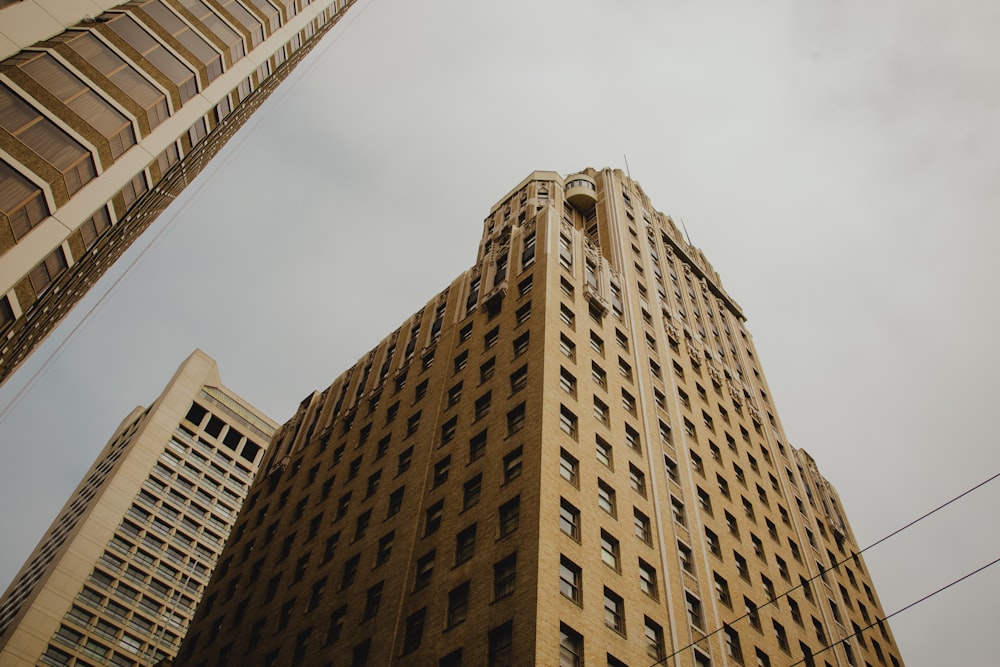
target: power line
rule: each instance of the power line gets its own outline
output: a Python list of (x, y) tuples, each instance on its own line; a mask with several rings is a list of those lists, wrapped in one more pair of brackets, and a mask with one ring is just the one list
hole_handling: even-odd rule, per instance
[[(850, 634), (834, 643), (826, 645), (811, 655), (815, 656), (833, 648), (837, 645), (851, 638), (862, 634), (877, 625), (881, 626), (883, 622), (923, 602), (957, 584), (975, 575), (1000, 562), (1000, 557), (990, 562), (934, 591), (880, 619), (876, 618), (876, 620), (865, 627)], [(805, 663), (806, 659), (804, 658), (794, 663), (790, 667)]]
[(726, 623), (693, 642), (689, 643), (663, 658), (651, 664), (651, 667), (662, 664), (722, 631), (726, 628), (749, 617), (761, 609), (775, 603), (799, 589), (811, 583), (816, 579), (837, 568), (850, 560), (895, 536), (953, 503), (1000, 477), (1000, 473), (996, 473), (985, 480), (971, 487), (947, 501), (860, 550), (855, 552), (827, 568), (821, 568), (819, 573), (786, 590), (782, 593), (756, 607), (752, 612), (748, 612)]

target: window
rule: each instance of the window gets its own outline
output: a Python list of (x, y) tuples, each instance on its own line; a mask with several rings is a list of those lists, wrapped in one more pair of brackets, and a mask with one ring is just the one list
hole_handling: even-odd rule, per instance
[(578, 542), (580, 539), (580, 513), (578, 509), (561, 497), (560, 510), (560, 530)]
[(776, 561), (778, 568), (779, 573), (782, 578), (790, 584), (791, 580), (788, 568), (787, 563), (784, 559), (779, 556), (776, 556)]
[(707, 527), (705, 529), (706, 543), (710, 552), (717, 557), (721, 558), (722, 557), (719, 539), (716, 533)]
[(776, 594), (774, 586), (772, 581), (767, 577), (762, 574), (761, 577), (763, 587), (765, 592), (766, 598), (769, 601), (773, 600), (777, 606)]
[(642, 512), (634, 507), (634, 528), (636, 536), (643, 542), (647, 544), (652, 544), (652, 537), (650, 519)]
[(631, 414), (636, 415), (636, 401), (634, 397), (628, 392), (623, 389), (622, 392), (622, 403), (625, 410)]
[(564, 276), (560, 278), (560, 289), (564, 295), (569, 297), (573, 297), (575, 290), (573, 285)]
[(641, 453), (641, 439), (638, 431), (626, 423), (625, 428), (625, 440), (630, 449), (631, 449), (638, 453)]
[(563, 449), (560, 449), (560, 476), (575, 486), (579, 486), (579, 480), (578, 476), (579, 466), (578, 460)]
[(441, 445), (447, 444), (449, 442), (454, 438), (457, 430), (457, 417), (453, 417), (441, 426)]
[(447, 481), (449, 473), (451, 459), (450, 455), (444, 457), (435, 463), (434, 468), (432, 488), (435, 488), (441, 485)]
[(644, 473), (633, 465), (629, 464), (629, 478), (631, 488), (637, 493), (644, 498), (646, 497), (646, 485)]
[(593, 409), (594, 417), (601, 423), (605, 425), (609, 425), (609, 408), (605, 403), (595, 396), (593, 399), (594, 408)]
[(561, 303), (560, 310), (560, 318), (561, 322), (571, 329), (575, 329), (575, 315), (571, 308)]
[(355, 555), (345, 562), (341, 582), (341, 590), (348, 588), (353, 582), (356, 576), (360, 559), (360, 555)]
[(495, 327), (484, 335), (484, 349), (487, 350), (492, 348), (498, 343), (499, 339), (499, 327)]
[(590, 331), (590, 344), (593, 351), (603, 357), (604, 355), (604, 342), (602, 338), (595, 333), (596, 332)]
[(740, 577), (747, 581), (751, 580), (747, 563), (744, 557), (740, 553), (733, 551), (738, 573)]
[(726, 525), (729, 532), (735, 537), (739, 540), (739, 530), (737, 521), (735, 517), (727, 511), (725, 511), (724, 514)]
[(515, 586), (516, 574), (516, 553), (505, 558), (494, 565), (494, 600), (499, 600), (507, 597), (513, 594)]
[(463, 487), (463, 510), (468, 509), (478, 503), (481, 497), (482, 481), (482, 474), (478, 474), (466, 482)]
[(362, 620), (368, 620), (376, 616), (380, 605), (384, 584), (384, 582), (379, 582), (367, 590), (366, 599)]
[(575, 360), (575, 352), (576, 346), (572, 341), (563, 334), (560, 334), (560, 351), (563, 355), (571, 360)]
[(603, 389), (607, 389), (607, 376), (605, 370), (592, 361), (592, 379), (594, 383)]
[(751, 540), (753, 549), (755, 554), (761, 561), (766, 562), (766, 555), (763, 546), (762, 542), (758, 536), (751, 534)]
[(474, 419), (478, 421), (488, 415), (491, 407), (491, 392), (487, 392), (475, 401), (474, 414)]
[(427, 586), (430, 582), (433, 576), (434, 562), (436, 554), (436, 550), (432, 550), (419, 558), (416, 563), (415, 570), (415, 577), (414, 590), (419, 590)]
[(580, 567), (562, 555), (560, 561), (560, 594), (578, 604), (582, 604), (582, 573)]
[(448, 601), (447, 621), (448, 627), (452, 627), (465, 621), (468, 614), (470, 583), (466, 581), (449, 592)]
[(459, 338), (460, 342), (464, 342), (468, 341), (471, 337), (472, 332), (473, 328), (473, 324), (471, 322), (461, 328), (459, 332)]
[(415, 392), (414, 403), (420, 400), (426, 396), (428, 385), (428, 380), (424, 380), (418, 384), (415, 388)]
[(684, 505), (682, 501), (675, 497), (671, 496), (671, 509), (673, 520), (682, 526), (686, 526), (686, 518)]
[(518, 308), (515, 312), (515, 317), (517, 325), (524, 324), (530, 318), (531, 310), (531, 303), (529, 302)]
[(629, 344), (627, 336), (621, 331), (616, 329), (616, 343), (623, 349), (627, 351), (629, 348)]
[(418, 649), (421, 643), (426, 613), (426, 608), (422, 608), (406, 618), (403, 643), (402, 651), (404, 655)]
[(713, 515), (711, 499), (707, 492), (699, 486), (696, 491), (699, 504), (703, 511), (710, 516)]
[(799, 625), (803, 626), (803, 620), (800, 607), (797, 601), (789, 595), (786, 597), (789, 605), (791, 618)]
[(624, 635), (626, 631), (625, 625), (624, 602), (623, 598), (605, 586), (604, 591), (604, 600), (605, 622), (606, 625), (620, 634)]
[(512, 667), (512, 646), (513, 642), (512, 621), (508, 621), (503, 624), (491, 630), (488, 635), (488, 667)]
[(454, 372), (458, 373), (464, 369), (467, 365), (468, 359), (468, 350), (462, 352), (456, 356), (453, 363), (454, 367)]
[[(809, 585), (809, 580), (804, 577), (800, 574), (799, 577), (799, 584), (802, 588), (802, 594), (806, 596), (806, 599), (811, 602), (813, 601), (812, 594), (812, 586)], [(867, 614), (864, 614), (865, 618), (865, 621), (868, 621)], [(858, 605), (864, 610), (864, 605)]]
[(401, 510), (405, 487), (399, 487), (390, 494), (388, 503), (387, 518), (395, 515)]
[(582, 667), (584, 663), (583, 642), (583, 637), (577, 632), (564, 623), (560, 623), (560, 648), (559, 667)]
[(654, 660), (660, 661), (664, 659), (665, 655), (664, 638), (662, 626), (647, 617), (644, 617), (645, 637), (647, 655)]
[(777, 642), (780, 648), (787, 653), (790, 653), (789, 645), (786, 630), (781, 624), (774, 620), (771, 621), (774, 629)]
[(610, 469), (613, 469), (613, 454), (611, 445), (597, 435), (595, 448), (597, 460)]
[(640, 558), (638, 562), (639, 566), (640, 588), (643, 592), (655, 600), (658, 599), (658, 593), (657, 574), (654, 567)]
[(33, 291), (34, 290), (36, 297), (44, 293), (62, 271), (67, 268), (68, 264), (62, 247), (57, 247), (32, 269), (28, 274)]
[(507, 438), (524, 428), (524, 403), (522, 403), (507, 413)]
[(425, 535), (431, 534), (440, 528), (441, 520), (442, 522), (444, 500), (441, 500), (436, 503), (426, 510), (425, 521)]
[(456, 539), (456, 551), (455, 564), (459, 565), (471, 559), (474, 553), (477, 528), (477, 524), (473, 524), (457, 534)]
[(463, 386), (463, 382), (459, 382), (449, 389), (447, 403), (448, 407), (453, 406), (459, 402), (461, 398)]
[(503, 481), (505, 484), (515, 479), (521, 475), (522, 469), (522, 447), (519, 446), (503, 457)]
[(601, 530), (601, 537), (600, 545), (601, 553), (601, 558), (604, 563), (617, 571), (620, 569), (619, 558), (619, 541), (605, 531)]
[(616, 516), (616, 494), (614, 489), (601, 480), (598, 480), (598, 506), (603, 510), (612, 516)]
[(515, 358), (518, 357), (527, 352), (529, 344), (529, 332), (526, 332), (513, 341), (513, 354)]
[(744, 596), (744, 602), (747, 616), (752, 627), (753, 627), (759, 631), (761, 628), (760, 618), (757, 609), (757, 605), (750, 599)]
[(574, 413), (564, 406), (560, 406), (560, 429), (565, 433), (571, 437), (576, 438), (577, 436), (578, 421), (577, 417)]
[(496, 357), (492, 357), (480, 365), (480, 382), (481, 384), (486, 382), (492, 378), (495, 372), (496, 364)]
[(413, 451), (413, 447), (411, 446), (399, 454), (398, 460), (397, 475), (402, 473), (408, 470), (411, 464)]
[(717, 599), (724, 605), (731, 608), (732, 604), (728, 582), (723, 577), (717, 573), (713, 573), (714, 577), (714, 582)]
[(739, 638), (738, 632), (729, 626), (725, 626), (723, 630), (725, 647), (726, 653), (736, 662), (742, 664), (743, 660), (743, 656)]
[(371, 510), (368, 510), (357, 517), (355, 526), (354, 541), (358, 541), (364, 537), (370, 524)]
[(486, 445), (486, 431), (484, 430), (472, 437), (469, 442), (469, 461), (470, 463), (481, 457), (485, 451)]
[(394, 531), (390, 531), (379, 540), (376, 558), (376, 566), (383, 564), (388, 561), (391, 554), (394, 537)]
[(572, 267), (573, 261), (573, 256), (571, 242), (572, 241), (560, 233), (559, 240), (559, 260), (562, 267), (569, 269)]
[(575, 397), (577, 390), (577, 382), (576, 377), (569, 372), (566, 368), (560, 366), (560, 374), (559, 385), (562, 390)]
[(699, 629), (704, 629), (703, 622), (702, 606), (700, 600), (689, 592), (685, 594), (685, 601), (688, 620), (691, 625)]
[(518, 285), (518, 294), (519, 298), (523, 297), (530, 293), (533, 287), (532, 276), (529, 275), (526, 279), (522, 280)]
[(668, 456), (664, 455), (664, 464), (668, 480), (676, 484), (679, 483), (678, 472), (678, 467), (676, 462)]
[(512, 394), (522, 390), (526, 387), (528, 378), (527, 365), (523, 365), (510, 375), (510, 390)]
[(678, 556), (682, 569), (690, 574), (695, 574), (695, 570), (691, 549), (686, 545), (680, 542), (677, 543), (678, 551)]
[(722, 495), (728, 499), (730, 496), (728, 481), (724, 479), (721, 475), (717, 474), (717, 483), (719, 491)]
[(619, 364), (619, 372), (622, 377), (627, 380), (631, 382), (632, 380), (632, 369), (630, 364), (623, 359), (620, 356), (618, 360)]
[(499, 536), (502, 538), (510, 534), (516, 530), (519, 524), (520, 496), (517, 496), (500, 506), (498, 513)]

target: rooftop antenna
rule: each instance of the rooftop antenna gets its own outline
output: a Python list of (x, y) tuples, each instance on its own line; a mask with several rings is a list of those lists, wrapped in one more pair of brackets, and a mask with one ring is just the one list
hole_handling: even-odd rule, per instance
[(689, 245), (693, 246), (691, 239), (685, 224), (682, 217), (678, 216), (682, 226), (683, 231)]
[(631, 176), (626, 154), (623, 154), (624, 159), (626, 168), (626, 172), (629, 179), (631, 180)]

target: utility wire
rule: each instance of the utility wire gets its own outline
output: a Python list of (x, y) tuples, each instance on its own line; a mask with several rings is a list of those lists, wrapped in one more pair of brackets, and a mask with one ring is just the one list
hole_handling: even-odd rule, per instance
[[(847, 640), (860, 635), (877, 625), (881, 625), (885, 621), (923, 602), (957, 584), (975, 575), (1000, 562), (1000, 557), (992, 561), (930, 593), (888, 615), (882, 619), (878, 619), (861, 629), (850, 634), (834, 643), (826, 645), (812, 654), (813, 657), (833, 648), (837, 645)], [(806, 663), (806, 657), (792, 664), (788, 667), (794, 667), (798, 665)]]
[(799, 589), (811, 583), (816, 579), (835, 569), (859, 555), (875, 547), (934, 514), (944, 508), (1000, 477), (1000, 473), (995, 473), (990, 477), (963, 492), (862, 549), (846, 557), (827, 568), (821, 568), (819, 573), (786, 590), (782, 593), (759, 605), (755, 609), (729, 621), (695, 641), (691, 642), (656, 662), (652, 663), (650, 667), (660, 665), (713, 636), (736, 623), (749, 617), (761, 609), (775, 603)]
[[(25, 397), (46, 372), (54, 361), (59, 358), (66, 348), (79, 334), (108, 299), (168, 230), (172, 227), (180, 215), (235, 155), (244, 142), (253, 134), (262, 121), (258, 114), (253, 114), (237, 133), (241, 135), (232, 145), (226, 155), (218, 162), (212, 160), (204, 171), (205, 177), (193, 190), (185, 202), (168, 217), (164, 225), (96, 302), (51, 353), (0, 411), (0, 425), (2, 425), (11, 412)], [(302, 82), (306, 75), (340, 39), (335, 39), (321, 46), (303, 70), (297, 72), (298, 76), (285, 87), (279, 86), (276, 92), (271, 97), (276, 101), (280, 101)], [(341, 37), (361, 15), (370, 7), (375, 0), (371, 0), (345, 23), (340, 33)]]

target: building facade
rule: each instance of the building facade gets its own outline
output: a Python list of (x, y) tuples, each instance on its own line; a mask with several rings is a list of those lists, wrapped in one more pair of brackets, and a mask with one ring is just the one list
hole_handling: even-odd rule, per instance
[(618, 171), (589, 169), (564, 179), (554, 172), (534, 172), (490, 210), (475, 264), (324, 390), (304, 399), (296, 415), (277, 432), (176, 662), (187, 667), (230, 664), (346, 666), (675, 665), (899, 665), (903, 663), (836, 493), (804, 451), (793, 448), (783, 432), (743, 315), (700, 250), (685, 242), (670, 218), (656, 211), (639, 185)]
[(354, 0), (136, 0), (124, 4), (107, 0), (0, 0), (0, 381), (5, 379), (121, 254), (173, 200), (352, 5)]
[(120, 425), (0, 601), (0, 664), (13, 667), (23, 665), (113, 665), (120, 667), (150, 664), (175, 655), (277, 424), (221, 384), (215, 362), (199, 350), (184, 362), (162, 394), (149, 408), (137, 407)]

